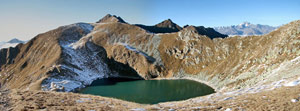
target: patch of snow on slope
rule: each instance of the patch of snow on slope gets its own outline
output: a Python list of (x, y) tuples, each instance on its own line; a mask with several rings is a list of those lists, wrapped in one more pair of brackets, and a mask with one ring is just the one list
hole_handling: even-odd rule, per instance
[(296, 64), (300, 63), (300, 56), (296, 57), (295, 59), (291, 60), (291, 62)]
[(296, 80), (292, 81), (285, 84), (284, 86), (296, 86), (300, 84), (300, 77)]
[[(80, 40), (74, 41), (61, 41), (61, 45), (63, 49), (63, 53), (64, 61), (60, 66), (63, 71), (62, 74), (58, 74), (48, 78), (47, 79), (45, 83), (47, 83), (42, 85), (44, 91), (45, 90), (60, 89), (62, 89), (59, 87), (63, 87), (63, 91), (70, 92), (68, 91), (73, 91), (78, 88), (82, 88), (87, 85), (90, 85), (93, 81), (97, 79), (106, 77), (110, 72), (107, 66), (103, 61), (103, 59), (99, 56), (99, 52), (101, 56), (101, 52), (102, 50), (97, 46), (90, 42), (89, 38), (91, 38), (89, 36), (85, 36), (84, 38), (83, 36)], [(84, 30), (88, 33), (90, 33), (93, 27), (94, 26), (92, 26), (88, 24), (84, 24), (80, 23), (82, 24), (76, 24), (76, 26), (78, 26)], [(55, 86), (56, 87), (51, 87), (51, 86)]]
[(135, 48), (128, 45), (129, 44), (122, 43), (118, 43), (121, 45), (125, 46), (126, 49), (130, 50), (139, 54), (142, 55), (147, 58), (147, 60), (151, 61), (155, 61), (155, 59), (154, 58), (149, 56), (144, 52), (140, 51)]
[(124, 48), (126, 48), (137, 53), (142, 55), (146, 57), (147, 57), (149, 56), (143, 53), (144, 52), (139, 51), (135, 48), (130, 46), (127, 44), (120, 44), (126, 47)]

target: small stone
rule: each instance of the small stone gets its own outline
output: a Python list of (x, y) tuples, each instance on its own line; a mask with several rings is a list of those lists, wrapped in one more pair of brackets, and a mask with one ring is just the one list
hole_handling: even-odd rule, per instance
[(50, 91), (57, 91), (57, 88), (51, 88)]
[(55, 83), (51, 82), (50, 88), (55, 88), (56, 84), (55, 86)]
[(232, 109), (230, 108), (228, 108), (224, 111), (232, 111)]
[(76, 103), (84, 103), (84, 101), (80, 100), (76, 100)]
[(297, 99), (291, 99), (291, 103), (292, 101), (294, 103), (300, 101)]
[(134, 108), (136, 109), (131, 109), (131, 111), (147, 111), (145, 109), (141, 108)]
[(229, 100), (234, 98), (232, 97), (226, 97), (228, 98), (224, 98), (224, 100)]
[(175, 109), (170, 109), (167, 111), (175, 111)]

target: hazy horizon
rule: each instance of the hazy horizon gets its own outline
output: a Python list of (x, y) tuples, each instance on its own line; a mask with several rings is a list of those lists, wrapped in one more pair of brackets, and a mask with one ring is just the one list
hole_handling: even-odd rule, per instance
[(73, 1), (69, 0), (49, 0), (37, 1), (31, 0), (24, 2), (16, 0), (5, 0), (0, 2), (0, 41), (7, 41), (11, 39), (16, 38), (23, 40), (28, 40), (37, 35), (56, 28), (60, 26), (81, 22), (93, 23), (97, 21), (107, 14), (113, 14), (122, 17), (127, 22), (133, 24), (138, 24), (153, 25), (170, 18), (174, 22), (181, 26), (183, 26), (187, 24), (192, 25), (210, 27), (236, 25), (246, 21), (255, 24), (259, 24), (277, 26), (288, 23), (292, 21), (300, 19), (300, 14), (297, 13), (300, 9), (300, 1), (294, 0), (267, 0), (263, 1), (259, 0), (243, 0), (239, 1), (229, 0), (205, 0), (197, 1), (193, 0), (189, 1), (169, 0), (165, 0), (161, 1), (157, 0), (146, 1), (136, 0), (108, 0), (102, 1), (90, 0), (86, 1), (76, 0)]

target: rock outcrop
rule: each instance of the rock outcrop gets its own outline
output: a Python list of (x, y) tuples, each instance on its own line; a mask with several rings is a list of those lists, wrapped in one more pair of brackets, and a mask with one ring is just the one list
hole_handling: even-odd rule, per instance
[(0, 72), (1, 70), (1, 66), (5, 64), (13, 64), (14, 62), (14, 60), (20, 51), (20, 47), (24, 44), (21, 44), (15, 47), (12, 47), (4, 49), (1, 49), (0, 52), (0, 57), (1, 55), (0, 62)]

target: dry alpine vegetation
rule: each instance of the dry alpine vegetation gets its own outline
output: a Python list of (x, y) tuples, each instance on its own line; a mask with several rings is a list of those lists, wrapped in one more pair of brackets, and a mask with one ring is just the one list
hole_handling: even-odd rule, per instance
[[(228, 111), (239, 110), (300, 110), (299, 104), (300, 94), (300, 21), (294, 21), (281, 27), (270, 33), (262, 36), (232, 37), (227, 37), (209, 28), (190, 26), (180, 27), (170, 20), (166, 20), (159, 24), (152, 26), (136, 25), (127, 23), (119, 17), (108, 15), (96, 23), (78, 23), (65, 26), (38, 35), (25, 44), (20, 44), (13, 48), (0, 49), (0, 83), (1, 89), (0, 110), (118, 110), (224, 110)], [(202, 97), (193, 98), (185, 101), (169, 102), (152, 105), (143, 105), (105, 97), (69, 93), (89, 85), (94, 80), (107, 77), (114, 77), (137, 78), (148, 80), (155, 79), (177, 79), (186, 78), (203, 82), (214, 88), (217, 93)]]
[(52, 111), (70, 110), (73, 111), (103, 111), (112, 110), (117, 111), (124, 110), (133, 111), (156, 110), (196, 110), (211, 111), (217, 110), (236, 111), (241, 111), (245, 110), (249, 111), (270, 110), (298, 111), (300, 108), (300, 102), (296, 101), (300, 99), (300, 86), (295, 86), (293, 87), (285, 87), (277, 88), (273, 90), (264, 91), (257, 93), (246, 93), (239, 95), (228, 95), (221, 93), (213, 94), (214, 97), (210, 96), (199, 97), (183, 101), (175, 102), (163, 103), (152, 105), (146, 105), (138, 104), (111, 98), (97, 96), (77, 94), (75, 93), (48, 92), (42, 91), (19, 91), (15, 90), (7, 91), (1, 91), (0, 106), (0, 110), (21, 111), (39, 110)]

